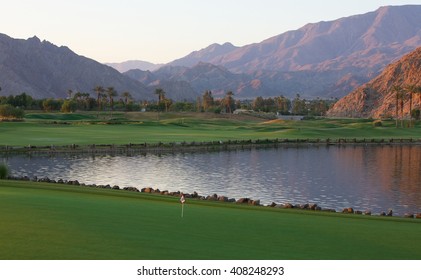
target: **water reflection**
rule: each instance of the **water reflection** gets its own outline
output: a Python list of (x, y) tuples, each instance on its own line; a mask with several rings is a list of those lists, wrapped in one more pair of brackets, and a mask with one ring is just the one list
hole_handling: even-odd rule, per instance
[(47, 177), (54, 179), (76, 180), (87, 183), (118, 185), (122, 187), (129, 186), (141, 188), (146, 187), (158, 188), (162, 190), (191, 192), (195, 191), (203, 195), (217, 194), (235, 198), (246, 197), (261, 199), (262, 203), (299, 203), (314, 202), (322, 207), (339, 209), (351, 206), (361, 210), (369, 209), (375, 213), (392, 208), (395, 213), (402, 215), (407, 212), (421, 212), (421, 146), (302, 146), (300, 147), (286, 147), (275, 149), (260, 149), (207, 153), (186, 153), (155, 155), (120, 155), (116, 156), (104, 155), (98, 156), (76, 155), (38, 156), (14, 156), (6, 158), (14, 175)]

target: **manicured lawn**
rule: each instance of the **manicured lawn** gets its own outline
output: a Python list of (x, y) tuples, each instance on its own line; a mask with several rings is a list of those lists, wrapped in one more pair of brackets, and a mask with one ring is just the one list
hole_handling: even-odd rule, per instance
[(351, 215), (275, 209), (264, 207), (253, 207), (189, 200), (185, 207), (184, 218), (180, 218), (181, 208), (178, 198), (120, 191), (61, 185), (15, 181), (0, 181), (0, 259), (421, 259), (421, 221), (412, 219)]
[(394, 121), (384, 121), (382, 127), (374, 127), (372, 120), (342, 119), (328, 119), (301, 121), (269, 121), (262, 119), (250, 118), (239, 116), (232, 116), (209, 114), (161, 114), (158, 121), (156, 113), (121, 113), (115, 112), (111, 121), (108, 115), (103, 113), (98, 116), (94, 113), (74, 114), (47, 114), (37, 113), (27, 114), (27, 120), (23, 122), (9, 123), (0, 121), (0, 145), (24, 146), (31, 145), (62, 145), (77, 144), (81, 145), (96, 144), (106, 144), (151, 143), (164, 142), (237, 140), (286, 138), (293, 139), (311, 139), (366, 138), (371, 139), (406, 138), (421, 139), (421, 130), (418, 123), (415, 128), (394, 128)]

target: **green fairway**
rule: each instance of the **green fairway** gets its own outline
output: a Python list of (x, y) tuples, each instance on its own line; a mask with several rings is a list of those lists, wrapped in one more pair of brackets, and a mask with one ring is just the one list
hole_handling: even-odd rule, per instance
[(184, 210), (184, 218), (180, 218), (181, 208), (178, 198), (123, 191), (28, 182), (0, 180), (0, 259), (421, 259), (421, 221), (412, 219), (366, 216), (276, 209), (264, 207), (241, 206), (223, 203), (188, 200)]
[(373, 127), (373, 120), (343, 119), (325, 119), (301, 121), (283, 121), (277, 120), (271, 121), (249, 117), (231, 115), (170, 113), (157, 115), (156, 113), (114, 113), (113, 118), (109, 120), (109, 115), (103, 113), (98, 116), (94, 113), (74, 114), (53, 114), (33, 113), (28, 115), (25, 122), (0, 122), (0, 145), (22, 146), (35, 145), (63, 145), (76, 144), (80, 145), (97, 144), (113, 144), (173, 142), (194, 141), (210, 141), (272, 139), (322, 139), (355, 138), (360, 139), (421, 138), (421, 131), (418, 123), (414, 128), (395, 128), (394, 121), (384, 121), (382, 127)]

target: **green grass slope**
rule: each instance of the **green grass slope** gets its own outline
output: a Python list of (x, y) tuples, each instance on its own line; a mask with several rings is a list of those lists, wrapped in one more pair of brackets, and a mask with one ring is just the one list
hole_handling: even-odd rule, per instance
[(113, 119), (107, 119), (103, 112), (98, 117), (95, 113), (87, 114), (56, 114), (37, 113), (27, 114), (26, 122), (0, 122), (0, 145), (19, 146), (67, 145), (72, 144), (84, 145), (95, 144), (113, 144), (173, 142), (244, 140), (267, 139), (318, 139), (361, 138), (374, 139), (405, 138), (421, 139), (421, 132), (418, 124), (413, 128), (395, 128), (394, 121), (384, 121), (382, 127), (373, 127), (373, 120), (345, 119), (322, 119), (302, 121), (284, 121), (278, 120), (270, 121), (240, 116), (233, 116), (209, 114), (190, 114), (176, 113), (160, 114), (159, 121), (156, 114), (150, 113), (126, 113), (116, 112)]
[(374, 217), (275, 209), (263, 207), (248, 207), (222, 203), (188, 200), (184, 210), (184, 218), (180, 217), (181, 207), (178, 198), (120, 191), (38, 183), (0, 180), (0, 259), (271, 259), (421, 259), (421, 221), (400, 218)]

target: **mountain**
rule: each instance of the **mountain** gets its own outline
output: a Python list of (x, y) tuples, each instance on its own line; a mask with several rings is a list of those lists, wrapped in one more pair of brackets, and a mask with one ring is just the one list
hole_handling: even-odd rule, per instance
[(241, 47), (235, 47), (230, 44), (221, 45), (215, 44), (170, 63), (167, 65), (191, 67), (200, 62), (208, 63), (223, 67), (232, 73), (249, 75), (251, 80), (258, 79), (264, 87), (270, 90), (263, 95), (281, 92), (290, 96), (300, 93), (303, 97), (330, 96), (341, 97), (380, 73), (385, 66), (421, 45), (421, 5), (408, 5), (404, 6), (390, 6), (382, 7), (375, 11), (364, 14), (341, 18), (333, 21), (314, 23), (308, 24), (297, 30), (289, 31), (261, 42)]
[[(339, 117), (371, 117), (375, 118), (384, 117), (394, 117), (396, 114), (396, 94), (393, 90), (393, 86), (400, 86), (404, 88), (409, 85), (421, 86), (421, 47), (404, 56), (399, 60), (387, 66), (381, 74), (367, 83), (361, 86), (349, 94), (338, 101), (333, 108), (329, 110), (328, 115)], [(404, 114), (409, 116), (410, 108), (410, 100), (408, 90), (405, 90)], [(420, 108), (421, 105), (420, 94), (414, 94), (412, 108)]]
[(333, 21), (308, 24), (295, 31), (290, 31), (263, 41), (257, 44), (252, 44), (235, 50), (229, 53), (213, 59), (207, 62), (222, 65), (233, 71), (252, 71), (264, 69), (269, 70), (293, 71), (310, 70), (320, 71), (333, 70), (340, 70), (350, 68), (367, 69), (376, 71), (389, 63), (391, 59), (399, 57), (415, 48), (421, 44), (421, 6), (413, 5), (406, 6), (392, 6), (382, 7), (374, 12), (339, 19)]
[(141, 82), (146, 85), (150, 92), (153, 94), (156, 88), (162, 88), (165, 92), (167, 97), (176, 101), (183, 100), (196, 101), (198, 94), (191, 86), (189, 82), (178, 80), (180, 81), (167, 79), (161, 80), (156, 75), (150, 71), (144, 71), (137, 69), (133, 69), (123, 73), (133, 79)]
[(117, 70), (121, 73), (123, 73), (133, 69), (137, 69), (145, 71), (153, 71), (158, 69), (165, 64), (154, 64), (149, 62), (138, 60), (130, 60), (125, 62), (117, 63), (104, 63), (107, 65)]
[[(211, 90), (214, 96), (223, 96), (226, 92), (230, 90), (235, 92), (237, 98), (251, 98), (257, 96), (264, 95), (270, 92), (270, 89), (262, 85), (261, 81), (245, 74), (236, 74), (229, 71), (223, 67), (201, 62), (192, 67), (178, 66), (165, 66), (154, 72), (135, 70), (130, 70), (124, 74), (151, 87), (157, 87), (157, 85), (166, 85), (168, 88), (172, 83), (182, 82), (183, 87), (179, 86), (172, 89), (182, 89), (187, 99), (195, 98), (207, 90)], [(171, 91), (165, 90), (165, 86), (162, 86), (166, 92), (171, 93)], [(195, 95), (191, 95), (194, 91)], [(185, 94), (190, 93), (190, 95)]]
[(4, 95), (26, 93), (36, 98), (44, 98), (48, 97), (63, 98), (69, 90), (84, 92), (91, 92), (95, 86), (100, 85), (105, 87), (112, 86), (119, 92), (128, 91), (137, 99), (149, 99), (154, 98), (150, 90), (146, 88), (143, 84), (128, 77), (120, 73), (116, 70), (108, 66), (99, 63), (93, 60), (76, 54), (66, 47), (58, 47), (46, 41), (41, 42), (37, 37), (30, 38), (26, 40), (16, 39), (11, 38), (4, 34), (0, 34), (0, 86), (3, 88), (0, 94)]
[(232, 43), (227, 42), (222, 45), (216, 43), (198, 51), (195, 51), (184, 57), (173, 61), (167, 64), (169, 66), (181, 66), (192, 67), (196, 65), (201, 62), (209, 62), (220, 56), (221, 56), (229, 53), (239, 48), (231, 44)]

